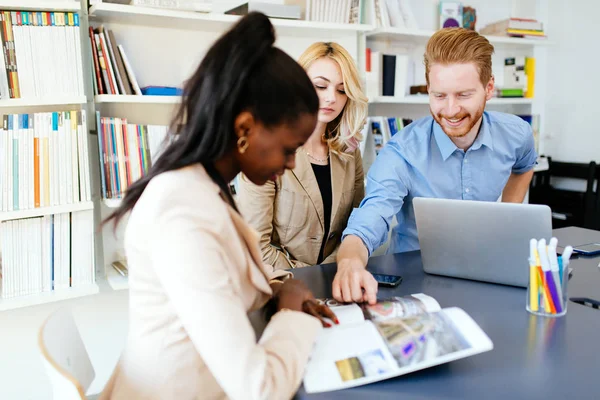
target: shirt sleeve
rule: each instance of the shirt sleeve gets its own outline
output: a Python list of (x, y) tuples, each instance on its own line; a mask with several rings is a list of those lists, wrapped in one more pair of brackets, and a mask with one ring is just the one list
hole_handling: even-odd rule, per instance
[(277, 313), (271, 320), (258, 343), (248, 317), (245, 304), (237, 292), (229, 271), (243, 266), (226, 267), (231, 260), (227, 255), (227, 240), (222, 233), (227, 222), (220, 212), (215, 212), (214, 207), (200, 207), (193, 199), (186, 200), (180, 195), (159, 211), (155, 220), (152, 238), (152, 264), (176, 313), (200, 356), (228, 397), (232, 399), (276, 399), (291, 398), (302, 380), (304, 368), (321, 325), (317, 318), (298, 312)]
[(530, 171), (536, 164), (538, 156), (535, 150), (535, 147), (533, 133), (530, 125), (524, 122), (523, 125), (523, 139), (520, 145), (516, 150), (516, 161), (512, 168), (512, 172), (516, 174), (521, 174)]
[(390, 141), (380, 153), (370, 168), (367, 177), (366, 195), (358, 208), (354, 209), (349, 219), (347, 227), (343, 232), (342, 239), (349, 235), (354, 235), (360, 238), (367, 248), (369, 255), (385, 242), (394, 216), (399, 212), (402, 207), (409, 190), (406, 184), (408, 173), (406, 162), (399, 152), (398, 144)]

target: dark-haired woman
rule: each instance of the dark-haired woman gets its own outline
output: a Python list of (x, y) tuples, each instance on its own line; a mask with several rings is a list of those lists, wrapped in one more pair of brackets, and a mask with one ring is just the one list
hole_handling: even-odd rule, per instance
[[(252, 13), (244, 18), (213, 45), (184, 89), (184, 100), (172, 125), (176, 138), (165, 150), (146, 176), (129, 188), (120, 207), (109, 219), (116, 223), (130, 212), (125, 238), (125, 245), (129, 266), (129, 335), (124, 352), (101, 398), (112, 399), (188, 399), (211, 398), (254, 399), (289, 399), (298, 387), (313, 343), (324, 322), (322, 316), (334, 317), (329, 309), (316, 303), (312, 294), (301, 282), (262, 264), (257, 235), (238, 213), (227, 184), (241, 171), (253, 182), (260, 185), (294, 167), (296, 149), (304, 143), (315, 128), (319, 103), (314, 89), (304, 70), (282, 51), (274, 47), (274, 29), (265, 15)], [(275, 312), (258, 343), (246, 312), (262, 307), (268, 300)]]

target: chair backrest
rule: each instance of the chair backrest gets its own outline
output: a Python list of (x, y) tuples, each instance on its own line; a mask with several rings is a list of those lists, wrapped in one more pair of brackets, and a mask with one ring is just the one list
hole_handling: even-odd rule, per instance
[(593, 207), (594, 211), (593, 213), (592, 222), (590, 226), (591, 229), (600, 230), (600, 165), (596, 165), (596, 187), (594, 203)]
[(85, 393), (96, 376), (92, 365), (72, 315), (68, 308), (60, 308), (49, 316), (40, 328), (38, 335), (38, 343), (46, 370), (51, 382), (53, 390), (53, 398), (57, 400), (86, 399)]
[[(530, 203), (545, 204), (550, 206), (555, 214), (563, 214), (567, 220), (563, 221), (565, 226), (574, 225), (593, 229), (595, 224), (595, 203), (598, 199), (598, 188), (594, 193), (594, 186), (597, 179), (597, 166), (595, 162), (583, 163), (557, 162), (548, 157), (549, 169), (537, 175), (532, 182), (530, 193)], [(554, 188), (551, 183), (551, 178), (564, 178), (579, 179), (585, 181), (586, 189), (582, 192)], [(555, 222), (554, 228), (559, 227)]]

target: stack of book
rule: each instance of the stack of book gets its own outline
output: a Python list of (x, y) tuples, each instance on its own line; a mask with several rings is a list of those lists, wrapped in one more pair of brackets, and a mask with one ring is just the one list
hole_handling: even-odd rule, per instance
[(85, 110), (26, 114), (14, 114), (4, 115), (0, 132), (0, 212), (5, 212), (86, 202), (91, 200), (91, 186), (88, 160), (89, 154), (86, 131), (87, 127)]
[(372, 116), (367, 118), (366, 123), (362, 131), (363, 140), (360, 144), (360, 149), (363, 160), (363, 166), (365, 170), (368, 170), (373, 162), (387, 142), (398, 132), (413, 122), (410, 118), (379, 116)]
[(95, 94), (124, 95), (142, 95), (141, 91), (130, 63), (126, 55), (122, 45), (117, 45), (113, 32), (110, 30), (105, 30), (103, 25), (96, 29), (89, 27), (89, 33), (91, 44), (93, 59), (94, 77), (93, 82)]
[(514, 18), (507, 19), (490, 24), (481, 29), (480, 33), (485, 35), (502, 36), (529, 38), (536, 38), (545, 39), (546, 37), (543, 27), (543, 23), (534, 19)]
[(107, 117), (101, 117), (97, 111), (97, 123), (100, 158), (101, 184), (103, 198), (108, 199), (121, 198), (129, 186), (142, 176), (146, 174), (152, 163), (159, 156), (159, 151), (167, 133), (167, 126), (144, 125), (130, 124), (126, 119)]
[(336, 23), (357, 24), (362, 20), (361, 12), (362, 9), (360, 0), (307, 0), (305, 17), (306, 20)]
[(369, 47), (366, 50), (366, 90), (369, 100), (372, 101), (381, 96), (404, 97), (409, 91), (409, 87), (413, 84), (414, 68), (414, 64), (408, 54), (385, 54), (380, 51), (372, 51)]
[(3, 57), (0, 57), (0, 99), (29, 98), (52, 96), (84, 96), (83, 73), (81, 66), (81, 48), (79, 38), (79, 18), (78, 13), (13, 11), (0, 11), (0, 35)]
[(32, 218), (5, 221), (0, 224), (0, 246), (2, 250), (2, 261), (0, 277), (0, 297), (4, 299), (87, 286), (95, 283), (94, 266), (94, 241), (93, 237), (94, 227), (93, 209), (68, 213), (64, 213)]

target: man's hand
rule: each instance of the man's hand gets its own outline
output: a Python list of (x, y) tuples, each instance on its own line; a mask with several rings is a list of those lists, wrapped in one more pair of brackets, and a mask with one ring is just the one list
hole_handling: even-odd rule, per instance
[(343, 240), (337, 255), (337, 272), (332, 285), (332, 294), (335, 299), (342, 302), (369, 302), (369, 304), (375, 304), (378, 285), (374, 278), (366, 269), (368, 258), (368, 251), (362, 240), (358, 236), (350, 235)]
[(375, 304), (377, 300), (376, 296), (377, 294), (378, 285), (371, 273), (367, 271), (360, 261), (345, 260), (338, 264), (338, 269), (332, 285), (332, 294), (335, 299), (342, 302), (367, 302), (370, 304)]

